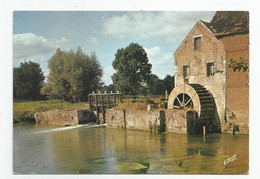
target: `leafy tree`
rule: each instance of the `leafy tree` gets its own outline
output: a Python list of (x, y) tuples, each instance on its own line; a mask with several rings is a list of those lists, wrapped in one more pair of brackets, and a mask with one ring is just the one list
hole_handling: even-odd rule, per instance
[(88, 94), (95, 90), (102, 84), (101, 80), (102, 74), (103, 76), (103, 71), (99, 62), (94, 52), (90, 56), (82, 52), (81, 48), (79, 47), (76, 52), (72, 50), (68, 52), (57, 49), (55, 54), (52, 57), (49, 62), (49, 66), (50, 72), (48, 78), (47, 84), (43, 88), (41, 92), (53, 98), (63, 99), (63, 100), (71, 102), (87, 101), (88, 97)]
[(42, 97), (40, 93), (40, 89), (42, 88), (45, 77), (39, 64), (31, 61), (28, 62), (20, 63), (20, 67), (17, 67), (13, 69), (13, 98), (33, 100), (39, 99)]
[(109, 86), (105, 85), (103, 86), (98, 89), (100, 91), (103, 93), (106, 91), (108, 93), (112, 92), (110, 91), (115, 92), (114, 87), (114, 85), (112, 84), (107, 85)]
[(128, 94), (132, 94), (134, 95), (140, 92), (140, 90), (149, 79), (150, 78), (151, 70), (152, 65), (150, 64), (148, 59), (147, 54), (143, 48), (143, 47), (136, 43), (131, 43), (129, 46), (124, 49), (122, 48), (117, 50), (116, 54), (115, 55), (115, 59), (113, 62), (113, 67), (116, 71), (117, 72), (113, 74), (112, 79), (114, 85), (116, 90), (118, 90), (123, 93)]
[(173, 89), (175, 85), (175, 76), (165, 75), (167, 76), (163, 79), (164, 85), (166, 89), (168, 94), (170, 94)]
[(148, 83), (148, 90), (150, 94), (159, 95), (160, 95), (164, 94), (166, 89), (164, 83), (164, 81), (158, 78), (160, 77), (156, 76), (158, 75), (152, 74), (150, 79)]

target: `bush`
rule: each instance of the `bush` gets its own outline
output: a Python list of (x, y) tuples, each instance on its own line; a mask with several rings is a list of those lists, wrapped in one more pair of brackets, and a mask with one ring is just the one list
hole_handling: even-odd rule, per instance
[(35, 123), (35, 119), (32, 113), (28, 112), (14, 112), (13, 121), (14, 124), (21, 123)]

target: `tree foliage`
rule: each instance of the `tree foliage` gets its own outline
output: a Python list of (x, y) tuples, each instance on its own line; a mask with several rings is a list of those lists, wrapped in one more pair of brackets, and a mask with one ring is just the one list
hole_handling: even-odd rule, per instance
[(173, 89), (175, 86), (175, 76), (165, 75), (167, 76), (163, 79), (164, 85), (166, 89), (168, 94), (170, 94)]
[(165, 88), (163, 80), (159, 79), (159, 77), (157, 75), (153, 74), (152, 74), (150, 79), (147, 84), (148, 88), (148, 93), (154, 95), (161, 95), (165, 93)]
[(42, 97), (40, 93), (40, 89), (42, 88), (45, 77), (39, 64), (31, 61), (28, 62), (20, 63), (20, 67), (18, 67), (13, 69), (13, 97), (17, 99), (21, 99), (34, 100), (39, 99)]
[(241, 57), (237, 60), (230, 59), (230, 60), (228, 64), (229, 69), (233, 69), (233, 71), (237, 71), (236, 70), (240, 71), (242, 68), (244, 73), (249, 67), (249, 62), (242, 57)]
[(117, 72), (113, 74), (112, 79), (114, 85), (116, 89), (125, 94), (132, 94), (134, 95), (138, 93), (144, 85), (149, 79), (151, 74), (151, 69), (152, 65), (150, 64), (148, 59), (147, 54), (143, 48), (143, 47), (136, 43), (131, 43), (129, 46), (124, 49), (118, 49), (115, 55), (115, 59), (113, 62), (113, 67), (116, 71)]
[(51, 97), (51, 98), (62, 99), (70, 102), (87, 101), (89, 93), (96, 90), (102, 83), (101, 78), (103, 74), (103, 71), (99, 62), (94, 52), (90, 56), (82, 52), (80, 46), (76, 52), (72, 50), (68, 52), (57, 49), (55, 53), (50, 60), (48, 66), (50, 71), (47, 84), (43, 88), (41, 92)]
[(148, 93), (150, 94), (157, 95), (161, 95), (165, 94), (166, 89), (169, 95), (170, 91), (171, 92), (174, 87), (174, 76), (166, 75), (166, 76), (163, 80), (158, 77), (157, 75), (153, 74), (152, 74), (150, 79), (147, 84), (148, 88)]

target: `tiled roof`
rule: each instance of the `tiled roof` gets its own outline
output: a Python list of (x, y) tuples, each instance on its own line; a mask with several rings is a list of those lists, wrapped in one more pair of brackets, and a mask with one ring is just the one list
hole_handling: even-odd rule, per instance
[(216, 37), (221, 38), (227, 36), (243, 34), (245, 34), (249, 33), (249, 12), (247, 11), (217, 11), (212, 19), (209, 23), (207, 22), (201, 21)]

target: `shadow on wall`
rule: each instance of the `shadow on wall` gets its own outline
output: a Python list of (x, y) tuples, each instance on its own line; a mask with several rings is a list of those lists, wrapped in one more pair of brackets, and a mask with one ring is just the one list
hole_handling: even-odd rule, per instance
[[(203, 126), (205, 126), (205, 132), (208, 133), (221, 133), (221, 124), (219, 116), (217, 112), (217, 108), (215, 107), (214, 112), (213, 118), (208, 121), (201, 121), (198, 117), (198, 113), (194, 111), (187, 111), (186, 117), (187, 129), (187, 133), (190, 134), (202, 134), (203, 132)], [(216, 106), (215, 100), (213, 101), (214, 105), (215, 106)]]
[(213, 97), (214, 106), (215, 106), (214, 112), (214, 116), (213, 120), (211, 120), (210, 126), (209, 130), (211, 130), (208, 132), (217, 133), (221, 133), (221, 125), (220, 118), (218, 114), (216, 105), (215, 100)]

